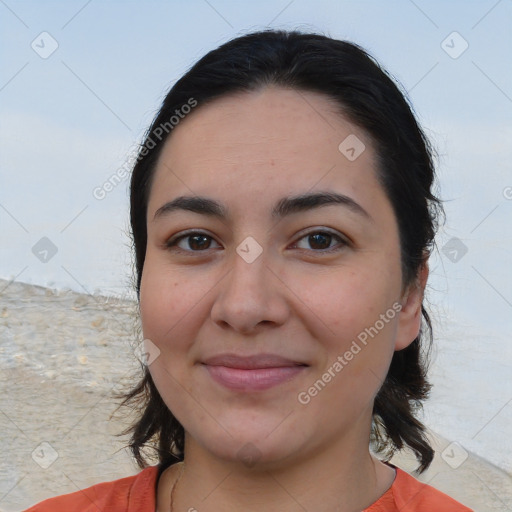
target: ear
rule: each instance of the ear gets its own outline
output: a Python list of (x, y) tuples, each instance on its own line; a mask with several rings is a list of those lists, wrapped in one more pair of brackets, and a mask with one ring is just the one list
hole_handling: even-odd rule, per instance
[(417, 278), (408, 286), (403, 294), (401, 302), (402, 308), (399, 313), (397, 335), (395, 345), (395, 351), (402, 350), (411, 344), (418, 335), (420, 329), (422, 317), (421, 310), (424, 292), (429, 272), (428, 263), (426, 259), (419, 270)]

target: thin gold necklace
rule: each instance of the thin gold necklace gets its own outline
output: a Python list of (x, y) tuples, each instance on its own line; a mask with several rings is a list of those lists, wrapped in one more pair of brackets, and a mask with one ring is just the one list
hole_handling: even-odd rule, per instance
[(182, 476), (184, 471), (185, 465), (184, 461), (177, 464), (181, 464), (181, 470), (179, 475), (172, 487), (171, 489), (170, 498), (170, 506), (169, 511), (172, 512), (173, 510), (173, 500), (176, 487)]

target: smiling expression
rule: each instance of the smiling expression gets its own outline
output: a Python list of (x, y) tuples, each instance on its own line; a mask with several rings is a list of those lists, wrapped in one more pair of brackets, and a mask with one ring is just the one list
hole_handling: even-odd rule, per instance
[[(225, 459), (236, 459), (245, 445), (254, 444), (262, 461), (270, 462), (300, 456), (350, 437), (367, 448), (373, 400), (387, 372), (394, 351), (408, 345), (417, 335), (420, 301), (394, 315), (339, 371), (332, 371), (333, 363), (346, 353), (361, 333), (370, 327), (397, 302), (403, 302), (399, 234), (392, 206), (377, 178), (376, 157), (369, 136), (339, 114), (333, 101), (318, 93), (269, 87), (254, 92), (234, 94), (200, 106), (174, 129), (159, 158), (151, 187), (147, 215), (147, 247), (140, 289), (140, 309), (144, 336), (158, 347), (161, 355), (150, 365), (150, 373), (165, 403), (184, 427), (188, 442)], [(366, 149), (353, 161), (337, 148), (349, 136), (356, 136)], [(296, 399), (301, 392), (310, 389), (331, 368), (331, 380), (305, 404)]]

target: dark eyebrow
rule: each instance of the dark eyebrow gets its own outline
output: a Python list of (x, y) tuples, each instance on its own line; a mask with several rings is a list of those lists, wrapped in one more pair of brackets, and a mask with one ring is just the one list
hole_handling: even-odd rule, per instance
[(364, 217), (369, 220), (373, 220), (368, 212), (357, 202), (348, 196), (341, 194), (327, 191), (327, 192), (308, 193), (280, 199), (272, 211), (272, 216), (279, 218), (295, 213), (305, 211), (316, 208), (337, 204), (345, 206), (353, 212)]
[[(373, 220), (369, 214), (364, 208), (351, 198), (345, 195), (331, 192), (318, 192), (316, 193), (307, 193), (295, 196), (286, 197), (279, 200), (272, 210), (272, 217), (277, 218), (281, 218), (296, 213), (306, 211), (324, 206), (337, 204), (345, 206), (353, 212), (364, 217), (369, 220)], [(215, 200), (206, 197), (196, 196), (181, 196), (165, 204), (156, 211), (153, 220), (177, 210), (184, 210), (225, 220), (228, 216), (228, 211), (222, 204)]]
[(153, 220), (177, 210), (185, 210), (204, 215), (225, 219), (227, 216), (227, 210), (217, 201), (205, 197), (197, 196), (180, 196), (165, 204), (156, 211)]

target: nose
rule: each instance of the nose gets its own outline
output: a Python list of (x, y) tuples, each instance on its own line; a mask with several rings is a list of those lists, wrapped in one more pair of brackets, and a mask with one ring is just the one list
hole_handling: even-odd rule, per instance
[(276, 269), (271, 268), (264, 251), (256, 260), (249, 263), (242, 258), (237, 252), (233, 254), (229, 272), (219, 283), (214, 303), (211, 310), (211, 319), (223, 329), (230, 328), (240, 333), (246, 334), (257, 333), (264, 327), (284, 325), (289, 315), (289, 307), (287, 301), (286, 287), (276, 275)]

